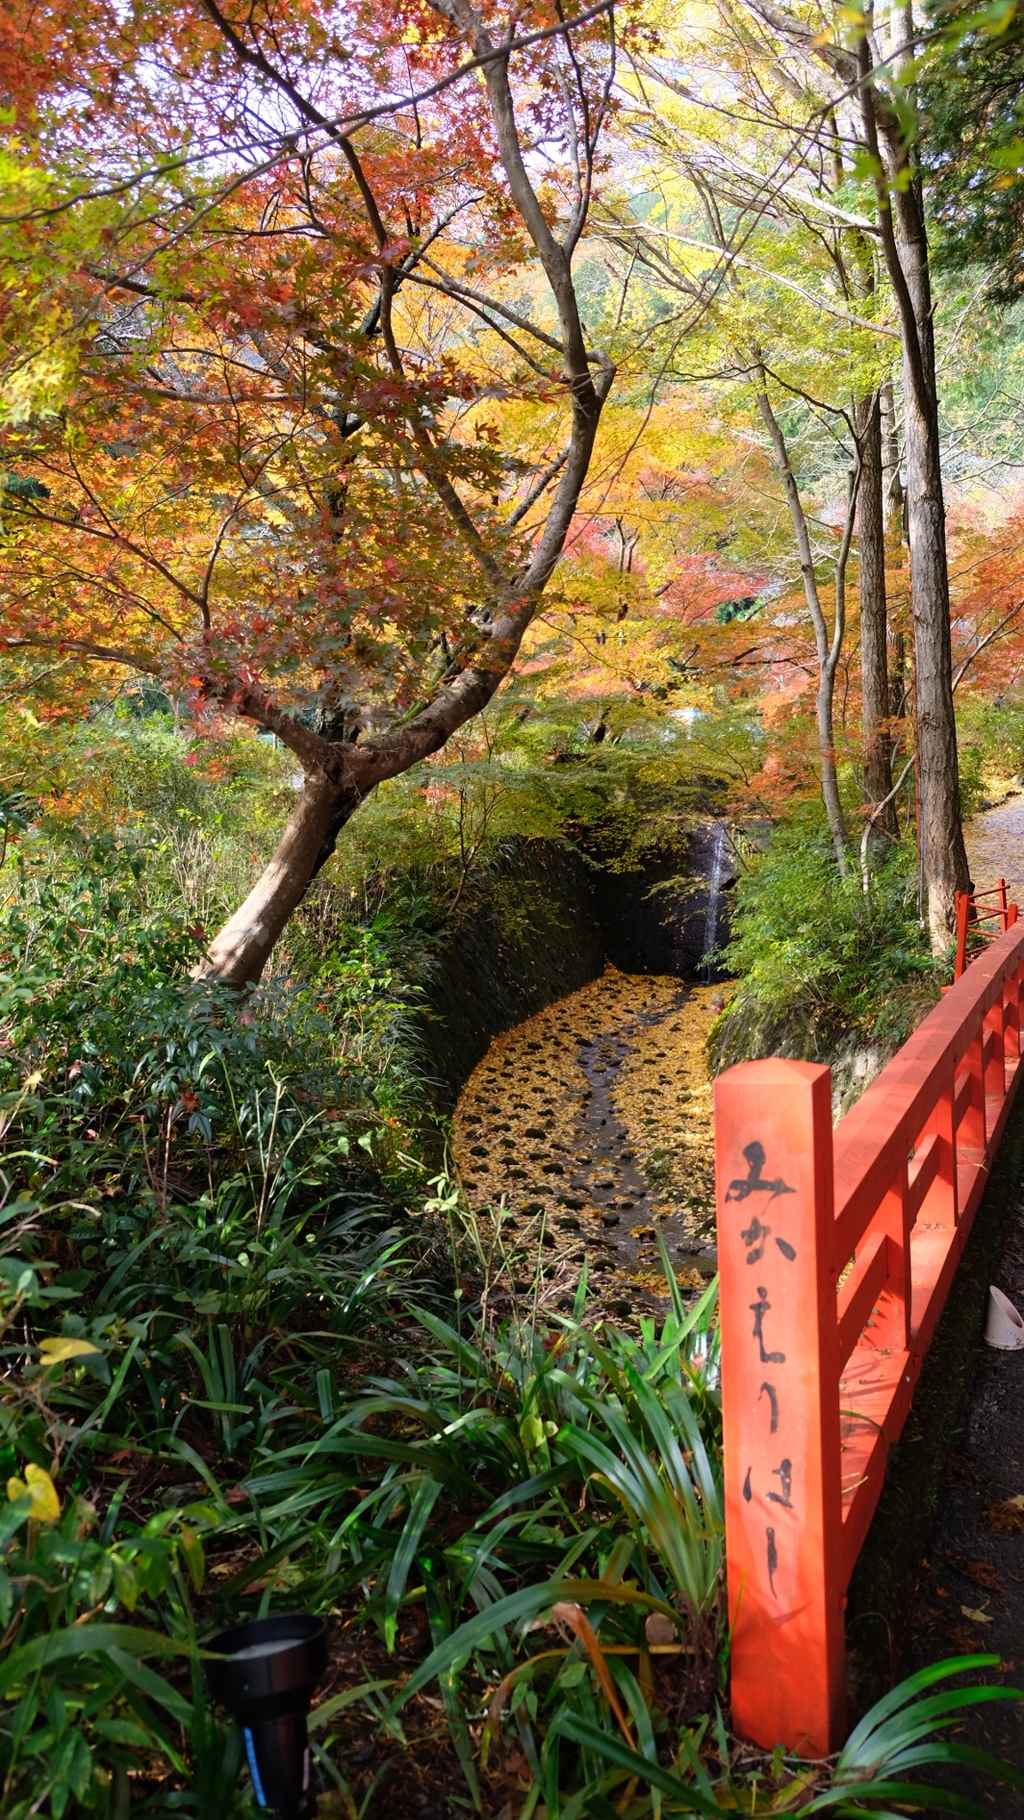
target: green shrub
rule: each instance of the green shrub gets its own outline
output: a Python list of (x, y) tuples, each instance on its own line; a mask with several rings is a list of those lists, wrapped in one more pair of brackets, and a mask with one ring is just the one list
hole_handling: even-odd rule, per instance
[(733, 894), (731, 938), (722, 956), (726, 968), (740, 977), (727, 1009), (712, 1031), (712, 1051), (718, 1067), (772, 1053), (829, 1061), (849, 1039), (896, 1049), (935, 1000), (948, 968), (933, 958), (918, 920), (916, 869), (909, 849), (899, 846), (873, 871), (868, 894), (855, 867), (845, 879), (839, 875), (828, 833), (815, 810), (777, 827), (765, 852), (750, 854)]
[(408, 994), (397, 981), (373, 932), (355, 932), (348, 945), (333, 953), (318, 986), (276, 974), (243, 1004), (232, 989), (213, 981), (192, 981), (187, 970), (202, 955), (202, 932), (186, 925), (179, 908), (153, 908), (149, 851), (105, 836), (58, 855), (32, 845), (22, 851), (0, 929), (0, 1104), (17, 1105), (16, 1130), (35, 1152), (48, 1154), (62, 1192), (131, 1198), (140, 1210), (164, 1204), (169, 1192), (194, 1196), (245, 1165), (272, 1103), (275, 1148), (296, 1163), (315, 1150), (359, 1181), (374, 1171), (401, 1185), (412, 1171), (419, 1084), (407, 1021)]
[(965, 803), (965, 813), (973, 812), (984, 794), (986, 779), (1001, 780), (1024, 771), (1024, 696), (1019, 688), (1014, 687), (994, 701), (975, 697), (958, 698), (957, 715), (961, 769), (963, 773), (966, 754), (968, 770), (972, 768), (978, 773), (978, 787)]

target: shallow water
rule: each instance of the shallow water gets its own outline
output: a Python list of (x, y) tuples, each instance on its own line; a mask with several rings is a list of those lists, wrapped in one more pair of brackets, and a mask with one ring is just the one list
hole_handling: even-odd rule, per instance
[(455, 1113), (454, 1156), (469, 1200), (476, 1208), (498, 1210), (504, 1235), (527, 1252), (538, 1247), (547, 1275), (569, 1290), (585, 1259), (604, 1299), (642, 1308), (666, 1293), (656, 1233), (663, 1234), (676, 1278), (693, 1290), (715, 1271), (711, 1097), (704, 1047), (717, 989), (662, 976), (622, 974), (609, 966), (603, 976), (496, 1039), (464, 1089)]

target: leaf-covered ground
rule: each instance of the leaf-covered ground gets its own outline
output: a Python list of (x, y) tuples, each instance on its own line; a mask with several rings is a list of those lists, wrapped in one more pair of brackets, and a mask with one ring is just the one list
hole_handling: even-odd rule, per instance
[(665, 1290), (655, 1232), (662, 1231), (678, 1278), (696, 1289), (714, 1270), (712, 1094), (704, 1047), (718, 989), (660, 976), (624, 974), (609, 966), (603, 976), (496, 1039), (468, 1082), (456, 1110), (454, 1154), (466, 1193), (475, 1209), (500, 1211), (504, 1228), (518, 1242), (552, 1252), (551, 1265), (568, 1284), (587, 1258), (605, 1299), (636, 1303)]

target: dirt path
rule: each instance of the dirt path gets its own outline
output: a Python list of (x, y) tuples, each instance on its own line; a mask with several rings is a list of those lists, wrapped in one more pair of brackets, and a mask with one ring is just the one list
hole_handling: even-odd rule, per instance
[(717, 989), (660, 976), (622, 974), (609, 966), (603, 976), (495, 1040), (463, 1090), (455, 1115), (454, 1158), (471, 1205), (501, 1210), (505, 1226), (524, 1247), (539, 1242), (569, 1284), (586, 1258), (605, 1301), (619, 1299), (631, 1309), (665, 1293), (655, 1233), (663, 1233), (678, 1280), (695, 1289), (715, 1272), (711, 1087), (703, 1051)]
[(975, 816), (965, 824), (964, 832), (971, 875), (978, 889), (993, 887), (1000, 876), (1006, 877), (1009, 899), (1024, 906), (1024, 793), (1012, 795), (1006, 802)]

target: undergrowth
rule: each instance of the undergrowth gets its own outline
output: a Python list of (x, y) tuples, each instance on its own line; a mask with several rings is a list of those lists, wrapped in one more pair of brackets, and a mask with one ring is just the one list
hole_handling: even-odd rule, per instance
[(553, 1820), (612, 1814), (885, 1812), (925, 1792), (896, 1779), (902, 1770), (959, 1749), (932, 1737), (962, 1710), (962, 1691), (921, 1706), (924, 1676), (859, 1730), (834, 1766), (751, 1752), (726, 1731), (727, 1641), (722, 1608), (721, 1452), (713, 1285), (689, 1308), (676, 1292), (664, 1317), (642, 1319), (634, 1333), (587, 1325), (585, 1283), (569, 1316), (546, 1315), (539, 1281), (516, 1303), (504, 1288), (510, 1262), (462, 1228), (445, 1184), (411, 1227), (335, 1192), (303, 1205), (312, 1182), (301, 1169), (283, 1180), (272, 1147), (250, 1150), (253, 1167), (214, 1221), (204, 1200), (172, 1199), (135, 1241), (85, 1269), (96, 1210), (61, 1198), (52, 1175), (18, 1190), (15, 1178), (40, 1156), (8, 1150), (0, 1222), (0, 1418), (9, 1476), (0, 1521), (0, 1766), (4, 1820), (34, 1816), (243, 1818), (253, 1811), (238, 1737), (205, 1699), (201, 1667), (203, 1639), (238, 1618), (298, 1608), (328, 1616), (335, 1647), (311, 1722), (321, 1815), (518, 1814)]
[[(416, 1152), (423, 1097), (402, 988), (372, 902), (327, 952), (318, 976), (285, 966), (245, 1002), (189, 976), (205, 935), (154, 886), (167, 857), (126, 837), (65, 832), (57, 849), (27, 839), (9, 870), (0, 955), (0, 1484), (0, 1808), (5, 1820), (245, 1819), (254, 1812), (238, 1735), (206, 1699), (203, 1642), (229, 1622), (297, 1607), (328, 1617), (333, 1657), (311, 1723), (321, 1814), (401, 1820), (420, 1814), (654, 1820), (666, 1813), (884, 1813), (922, 1798), (908, 1771), (958, 1749), (938, 1738), (965, 1701), (919, 1677), (855, 1732), (838, 1762), (807, 1764), (747, 1749), (728, 1733), (728, 1634), (724, 1616), (720, 1409), (714, 1287), (687, 1304), (663, 1254), (670, 1306), (626, 1330), (594, 1316), (583, 1279), (572, 1311), (555, 1312), (542, 1263), (507, 1250), (500, 1222), (470, 1221), (443, 1177), (429, 1196)], [(851, 985), (880, 938), (884, 891), (906, 916), (906, 885), (894, 863), (863, 910), (835, 892), (825, 861), (779, 839), (742, 894), (737, 953), (759, 925), (787, 948), (777, 964), (749, 967), (751, 1003), (777, 1010), (786, 980), (851, 1022), (869, 1015)], [(902, 980), (930, 989), (919, 946), (906, 930)], [(799, 918), (780, 907), (795, 879), (804, 893)]]
[(902, 845), (874, 858), (867, 892), (852, 860), (848, 877), (840, 877), (829, 837), (818, 813), (808, 811), (777, 827), (765, 851), (749, 853), (733, 894), (730, 939), (722, 955), (723, 965), (738, 978), (725, 1012), (713, 1030), (711, 1043), (716, 1069), (772, 1053), (808, 1060), (832, 1061), (851, 1045), (876, 1047), (883, 1057), (895, 1052), (939, 996), (940, 985), (950, 976), (947, 962), (931, 955), (927, 933), (919, 924), (915, 856)]

